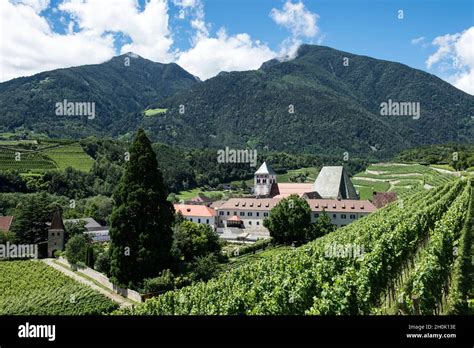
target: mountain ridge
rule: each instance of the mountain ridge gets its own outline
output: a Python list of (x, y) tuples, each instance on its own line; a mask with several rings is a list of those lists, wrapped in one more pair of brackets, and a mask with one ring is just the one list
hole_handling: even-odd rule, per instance
[[(405, 148), (421, 144), (439, 143), (448, 141), (469, 142), (474, 138), (472, 120), (467, 116), (474, 114), (474, 97), (457, 89), (433, 75), (411, 68), (406, 65), (353, 54), (322, 46), (302, 45), (295, 59), (281, 62), (272, 61), (264, 62), (258, 70), (220, 74), (171, 97), (161, 104), (170, 111), (167, 117), (147, 124), (157, 137), (171, 143), (198, 143), (205, 147), (218, 147), (220, 143), (232, 146), (256, 145), (261, 148), (270, 146), (275, 150), (285, 150), (304, 152), (330, 151), (341, 154), (347, 151), (359, 155), (366, 155), (370, 147), (377, 147), (380, 156), (389, 156)], [(390, 99), (405, 102), (421, 102), (422, 113), (420, 120), (412, 120), (408, 117), (381, 117), (379, 104)], [(187, 104), (186, 121), (172, 107)], [(313, 137), (307, 128), (313, 129), (323, 136)], [(294, 115), (287, 112), (289, 105), (293, 105), (295, 109)], [(343, 57), (349, 57), (349, 66), (343, 66)], [(387, 140), (387, 136), (396, 140), (393, 147)], [(161, 121), (168, 123), (164, 130)], [(191, 137), (190, 126), (195, 130)], [(232, 132), (224, 128), (231, 127)]]
[[(225, 72), (202, 82), (175, 63), (165, 64), (152, 62), (131, 52), (114, 57), (105, 63), (44, 72), (25, 79), (12, 88), (12, 80), (0, 84), (0, 120), (5, 131), (22, 126), (53, 135), (67, 125), (69, 129), (64, 135), (75, 137), (94, 134), (117, 136), (130, 133), (138, 127), (145, 127), (153, 139), (167, 144), (194, 147), (222, 148), (228, 146), (236, 148), (251, 147), (281, 151), (308, 153), (350, 154), (355, 156), (385, 158), (412, 146), (450, 142), (471, 143), (474, 138), (473, 125), (474, 97), (457, 89), (434, 75), (415, 69), (403, 64), (340, 51), (326, 46), (301, 45), (295, 59), (280, 61), (275, 59), (265, 62), (256, 70)], [(66, 96), (97, 98), (99, 111), (97, 120), (71, 120), (60, 122), (45, 111), (45, 100), (53, 98), (48, 92), (48, 75), (58, 71), (65, 80), (53, 82), (59, 101)], [(422, 116), (418, 119), (407, 116), (381, 116), (380, 103), (389, 101), (420, 103)], [(145, 117), (143, 111), (147, 108), (159, 108), (167, 111), (155, 117)], [(132, 68), (126, 73), (124, 62), (128, 56)], [(39, 97), (27, 87), (39, 88)]]
[[(0, 123), (7, 131), (22, 126), (55, 136), (58, 132), (62, 135), (78, 137), (94, 134), (104, 134), (117, 135), (121, 134), (122, 120), (130, 114), (144, 109), (153, 102), (167, 97), (198, 82), (195, 77), (174, 63), (166, 64), (153, 62), (137, 55), (132, 58), (129, 53), (112, 58), (104, 63), (57, 69), (43, 72), (27, 77), (21, 77), (0, 83)], [(93, 121), (82, 118), (58, 118), (54, 113), (54, 104), (65, 100), (79, 102), (95, 102), (98, 116)], [(129, 62), (124, 58), (130, 58)]]

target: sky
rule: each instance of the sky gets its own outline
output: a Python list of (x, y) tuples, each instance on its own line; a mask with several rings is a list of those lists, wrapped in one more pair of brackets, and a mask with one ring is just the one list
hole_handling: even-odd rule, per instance
[(191, 73), (205, 80), (216, 75), (221, 71), (237, 71), (258, 69), (264, 61), (275, 58), (283, 60), (294, 58), (298, 48), (302, 43), (327, 46), (349, 52), (402, 63), (434, 74), (466, 92), (474, 95), (474, 0), (0, 0), (0, 81), (54, 69), (80, 65), (101, 63), (116, 55), (132, 52), (150, 60), (163, 63), (175, 62)]

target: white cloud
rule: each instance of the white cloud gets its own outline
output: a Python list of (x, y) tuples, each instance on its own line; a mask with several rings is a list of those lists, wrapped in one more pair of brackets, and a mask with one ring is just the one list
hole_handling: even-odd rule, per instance
[(428, 68), (432, 68), (436, 65), (443, 68), (447, 67), (455, 72), (446, 79), (451, 83), (458, 88), (470, 94), (474, 94), (474, 27), (471, 27), (461, 33), (449, 34), (437, 37), (433, 40), (432, 44), (438, 47), (437, 51), (427, 59), (426, 64)]
[(191, 41), (192, 47), (185, 51), (178, 53), (177, 64), (203, 80), (213, 77), (222, 71), (236, 71), (251, 70), (259, 68), (262, 63), (277, 56), (267, 45), (258, 41), (253, 41), (251, 37), (246, 33), (241, 33), (234, 35), (228, 35), (224, 28), (220, 28), (216, 35), (212, 36), (209, 32), (210, 25), (205, 22), (204, 9), (202, 1), (196, 0), (191, 4), (187, 4), (189, 8), (187, 14), (190, 18), (191, 27), (195, 30), (195, 34)]
[(177, 6), (185, 8), (191, 8), (195, 7), (198, 2), (198, 0), (173, 0), (174, 5)]
[[(294, 3), (290, 0), (287, 0), (282, 10), (274, 8), (270, 11), (270, 16), (278, 25), (282, 26), (290, 31), (291, 37), (283, 41), (280, 46), (280, 54), (281, 58), (291, 59), (295, 57), (298, 48), (301, 44), (303, 38), (307, 38), (311, 39), (316, 37), (319, 33), (319, 27), (316, 25), (319, 18), (318, 14), (309, 11), (301, 1)], [(319, 44), (322, 40), (322, 36), (318, 42)]]
[(270, 11), (270, 16), (277, 24), (281, 25), (290, 30), (293, 36), (298, 37), (304, 36), (310, 38), (315, 37), (319, 31), (316, 23), (319, 17), (318, 15), (307, 10), (305, 6), (301, 1), (297, 3), (293, 3), (289, 0), (284, 5), (283, 10), (279, 10), (274, 8)]
[[(202, 0), (147, 0), (143, 9), (139, 7), (137, 0), (65, 0), (51, 10), (59, 16), (65, 28), (65, 34), (55, 33), (46, 19), (41, 14), (50, 4), (50, 0), (0, 0), (3, 4), (0, 8), (0, 19), (4, 27), (9, 29), (2, 33), (0, 63), (0, 82), (19, 76), (31, 75), (41, 71), (106, 61), (116, 54), (116, 33), (122, 34), (129, 42), (120, 47), (120, 53), (131, 51), (151, 60), (166, 63), (174, 61), (190, 72), (203, 79), (213, 77), (221, 71), (238, 71), (256, 69), (265, 61), (280, 56), (266, 44), (254, 39), (247, 33), (227, 34), (225, 28), (221, 28), (216, 34), (211, 34), (211, 24), (205, 21), (204, 5)], [(280, 55), (294, 54), (304, 38), (315, 38), (319, 32), (317, 25), (318, 15), (308, 11), (302, 2), (294, 3), (287, 1), (281, 10), (273, 9), (270, 15), (278, 23), (290, 31), (290, 37), (282, 42)], [(173, 48), (173, 34), (169, 24), (169, 13), (168, 2), (179, 8), (179, 18), (188, 20), (194, 33), (190, 38), (191, 47), (183, 52)]]
[(15, 4), (22, 4), (30, 7), (37, 13), (39, 13), (48, 7), (50, 3), (50, 0), (13, 0), (14, 5)]
[(169, 19), (167, 1), (165, 0), (151, 0), (147, 2), (144, 10), (140, 12), (135, 0), (67, 0), (59, 6), (60, 10), (73, 14), (76, 22), (81, 30), (92, 31), (95, 35), (100, 36), (108, 32), (119, 32), (130, 37), (132, 42), (121, 47), (121, 53), (125, 53), (131, 51), (149, 59), (165, 63), (173, 61), (174, 57), (170, 51), (173, 41), (168, 24)]
[(424, 36), (420, 36), (422, 37), (415, 38), (411, 40), (411, 44), (413, 45), (417, 45), (423, 43), (425, 39), (425, 37)]
[(3, 31), (0, 43), (0, 81), (8, 80), (15, 77), (31, 75), (42, 71), (85, 64), (102, 62), (114, 55), (113, 40), (110, 35), (98, 36), (94, 33), (86, 30), (79, 33), (62, 35), (53, 32), (48, 23), (39, 13), (46, 3), (45, 1), (25, 1), (14, 3), (3, 1), (0, 7), (0, 18), (3, 28), (9, 28)]
[(188, 71), (204, 80), (216, 75), (221, 71), (234, 71), (251, 70), (259, 68), (262, 63), (276, 57), (276, 53), (271, 50), (268, 46), (257, 41), (253, 41), (249, 35), (244, 33), (232, 36), (228, 36), (223, 28), (218, 32), (216, 37), (201, 37), (191, 49), (180, 54), (177, 63)]

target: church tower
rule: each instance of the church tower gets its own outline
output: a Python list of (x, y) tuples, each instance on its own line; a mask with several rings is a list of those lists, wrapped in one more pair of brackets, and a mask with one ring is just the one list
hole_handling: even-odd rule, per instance
[(254, 174), (255, 179), (254, 184), (254, 194), (257, 196), (261, 196), (265, 197), (269, 196), (271, 191), (272, 185), (277, 183), (276, 178), (276, 174), (270, 165), (269, 166), (265, 161)]
[(64, 248), (65, 229), (62, 218), (59, 208), (57, 207), (52, 219), (51, 225), (48, 231), (48, 257), (54, 257), (54, 251), (58, 250), (62, 251)]

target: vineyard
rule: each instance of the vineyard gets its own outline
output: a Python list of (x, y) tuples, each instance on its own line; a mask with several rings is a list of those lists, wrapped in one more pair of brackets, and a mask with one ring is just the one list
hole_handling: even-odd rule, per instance
[[(296, 249), (287, 251), (266, 259), (235, 268), (206, 283), (202, 282), (153, 298), (134, 308), (121, 310), (116, 313), (142, 315), (232, 315), (245, 314), (249, 315), (304, 314), (326, 315), (337, 314), (412, 314), (467, 313), (467, 297), (470, 281), (466, 276), (470, 261), (473, 207), (472, 182), (467, 180), (459, 180), (428, 190), (424, 190), (407, 197), (345, 227)], [(328, 254), (327, 250), (336, 246), (363, 250), (363, 258), (349, 257), (347, 253)]]
[(39, 261), (0, 261), (0, 315), (91, 315), (108, 313), (116, 309), (117, 305), (106, 297), (64, 275), (60, 272)]
[(93, 163), (93, 159), (87, 155), (79, 144), (71, 144), (73, 145), (68, 145), (50, 148), (45, 150), (44, 153), (52, 159), (61, 170), (71, 167), (81, 171), (88, 172), (92, 167)]
[(24, 151), (18, 151), (14, 149), (4, 147), (0, 147), (0, 170), (16, 170), (22, 172), (41, 172), (46, 170), (57, 169), (57, 167), (54, 161), (46, 155), (40, 152)]
[(93, 160), (83, 151), (82, 147), (78, 144), (56, 145), (58, 144), (49, 145), (46, 147), (38, 146), (37, 150), (31, 150), (19, 147), (18, 144), (10, 146), (0, 146), (0, 170), (16, 170), (25, 173), (41, 173), (45, 171), (57, 169), (63, 170), (68, 167), (87, 172), (92, 168)]

